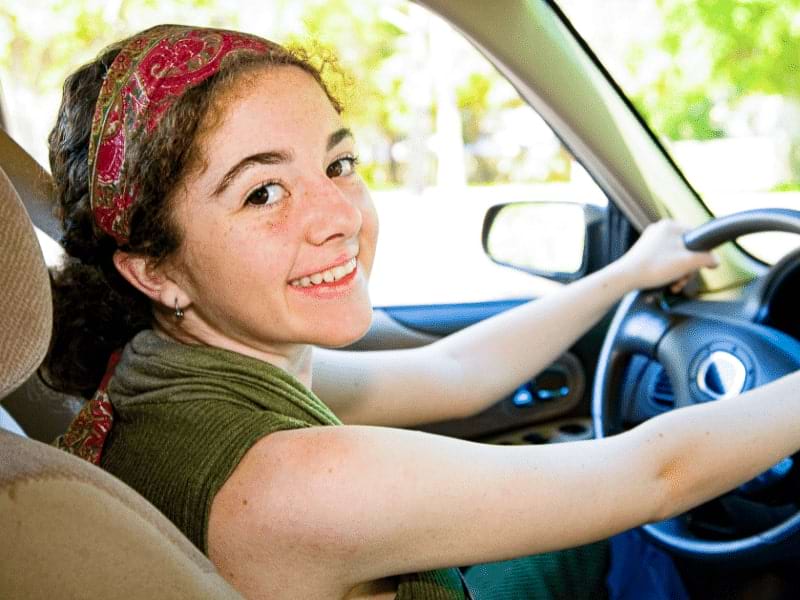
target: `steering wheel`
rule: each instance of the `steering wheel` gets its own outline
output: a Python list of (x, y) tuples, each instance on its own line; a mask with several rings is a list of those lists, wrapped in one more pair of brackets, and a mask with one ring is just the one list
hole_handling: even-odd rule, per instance
[[(697, 308), (702, 305), (667, 296), (663, 290), (636, 291), (627, 295), (618, 306), (602, 347), (592, 393), (592, 415), (597, 438), (615, 434), (669, 410), (731, 396), (759, 386), (800, 368), (800, 343), (788, 335), (764, 325)], [(675, 518), (642, 526), (646, 534), (675, 554), (709, 560), (739, 560), (752, 563), (800, 555), (800, 455), (788, 457), (741, 487)], [(691, 250), (707, 250), (746, 234), (764, 231), (800, 232), (800, 210), (762, 209), (742, 212), (711, 221), (684, 235), (685, 245)], [(632, 380), (652, 393), (619, 394), (621, 382)]]

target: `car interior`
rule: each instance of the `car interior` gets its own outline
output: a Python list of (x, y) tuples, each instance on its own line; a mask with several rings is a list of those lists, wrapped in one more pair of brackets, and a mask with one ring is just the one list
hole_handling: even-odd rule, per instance
[[(595, 271), (622, 255), (645, 225), (671, 215), (697, 228), (686, 239), (696, 249), (717, 249), (721, 266), (701, 275), (681, 297), (657, 289), (633, 294), (542, 373), (477, 416), (420, 427), (434, 433), (496, 444), (545, 444), (610, 436), (674, 408), (724, 397), (762, 384), (800, 368), (800, 325), (796, 311), (800, 279), (800, 252), (791, 253), (771, 268), (751, 257), (731, 241), (758, 230), (800, 233), (800, 212), (785, 209), (759, 210), (714, 220), (684, 176), (582, 39), (553, 3), (504, 0), (488, 11), (486, 3), (428, 0), (421, 2), (460, 30), (543, 116), (609, 197), (608, 208), (597, 214), (581, 213), (586, 225), (581, 274)], [(0, 596), (18, 598), (87, 597), (124, 598), (236, 598), (240, 597), (172, 523), (133, 490), (98, 468), (48, 445), (68, 426), (82, 402), (50, 390), (36, 371), (48, 348), (52, 319), (49, 276), (33, 226), (57, 241), (60, 226), (52, 204), (50, 175), (9, 134), (0, 128), (0, 529)], [(800, 468), (797, 456), (789, 457), (735, 491), (675, 519), (645, 526), (646, 535), (673, 554), (693, 598), (796, 598), (800, 552)], [(377, 307), (370, 332), (352, 350), (418, 347), (528, 300), (522, 299), (468, 304), (413, 305)], [(483, 236), (487, 253), (491, 231), (502, 214), (500, 208), (487, 212)], [(575, 89), (581, 89), (582, 102), (574, 102)]]

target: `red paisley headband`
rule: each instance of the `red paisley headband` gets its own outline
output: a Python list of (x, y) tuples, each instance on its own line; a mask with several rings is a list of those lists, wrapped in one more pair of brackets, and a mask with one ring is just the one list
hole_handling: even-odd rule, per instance
[(115, 58), (106, 75), (99, 94), (92, 123), (88, 155), (90, 203), (97, 225), (121, 244), (128, 242), (131, 211), (136, 202), (137, 191), (134, 185), (129, 185), (125, 178), (127, 141), (143, 130), (148, 133), (153, 131), (166, 111), (185, 91), (218, 72), (225, 57), (235, 53), (268, 54), (281, 48), (266, 40), (250, 35), (224, 30), (173, 25), (160, 25), (144, 31), (130, 39)]

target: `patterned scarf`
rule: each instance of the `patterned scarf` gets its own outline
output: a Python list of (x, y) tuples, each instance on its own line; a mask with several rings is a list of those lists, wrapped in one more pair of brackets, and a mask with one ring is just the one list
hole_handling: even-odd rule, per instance
[(265, 55), (286, 52), (281, 46), (254, 36), (225, 30), (173, 25), (160, 25), (144, 31), (130, 38), (109, 67), (97, 100), (91, 130), (88, 158), (90, 178), (90, 202), (97, 225), (121, 244), (128, 242), (130, 231), (130, 217), (137, 198), (137, 187), (126, 179), (126, 153), (130, 141), (143, 132), (152, 133), (165, 113), (186, 90), (202, 82), (219, 71), (225, 58), (234, 54), (249, 53)]
[(121, 351), (115, 351), (111, 356), (104, 376), (93, 397), (87, 402), (83, 406), (71, 423), (67, 431), (54, 441), (55, 446), (72, 454), (99, 466), (105, 442), (113, 424), (114, 417), (113, 408), (107, 392), (108, 385), (121, 356)]

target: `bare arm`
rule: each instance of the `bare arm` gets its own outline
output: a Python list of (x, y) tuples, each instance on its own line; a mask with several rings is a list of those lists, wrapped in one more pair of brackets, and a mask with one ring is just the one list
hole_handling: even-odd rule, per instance
[(248, 454), (214, 501), (210, 531), (211, 556), (223, 570), (253, 568), (255, 573), (266, 572), (263, 565), (316, 564), (314, 576), (346, 586), (392, 574), (503, 559), (587, 543), (640, 524), (684, 511), (749, 479), (800, 448), (800, 374), (796, 373), (736, 398), (673, 411), (624, 434), (608, 439), (538, 447), (493, 447), (416, 432), (360, 426), (318, 428), (276, 433), (262, 440)]
[(422, 348), (407, 350), (376, 352), (315, 351), (314, 390), (346, 424), (406, 426), (472, 415), (486, 408), (547, 367), (570, 347), (588, 330), (627, 292), (637, 287), (653, 287), (670, 282), (701, 267), (715, 265), (712, 255), (687, 251), (680, 240), (682, 229), (673, 223), (663, 222), (650, 230), (630, 254), (602, 270), (540, 299), (488, 319)]
[(314, 365), (314, 390), (345, 423), (399, 426), (408, 426), (475, 414), (507, 394), (553, 362), (610, 309), (630, 288), (630, 284), (620, 272), (612, 266), (561, 289), (542, 299), (522, 305), (421, 348), (394, 351), (354, 352), (315, 350)]

